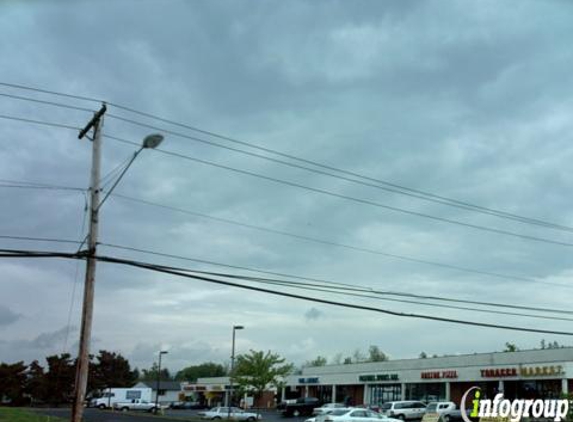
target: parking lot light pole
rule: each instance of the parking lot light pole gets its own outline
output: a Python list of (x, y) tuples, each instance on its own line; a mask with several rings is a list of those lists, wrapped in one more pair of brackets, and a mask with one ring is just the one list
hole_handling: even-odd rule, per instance
[(158, 366), (158, 370), (156, 384), (156, 388), (155, 407), (157, 413), (158, 407), (158, 402), (160, 385), (161, 369), (161, 365), (162, 355), (168, 353), (168, 351), (160, 351), (159, 353)]
[(228, 402), (228, 419), (230, 419), (231, 410), (233, 395), (233, 383), (234, 371), (235, 349), (235, 334), (236, 330), (240, 330), (244, 329), (244, 326), (238, 325), (234, 325), (232, 332), (232, 352), (231, 357), (230, 380), (229, 397)]

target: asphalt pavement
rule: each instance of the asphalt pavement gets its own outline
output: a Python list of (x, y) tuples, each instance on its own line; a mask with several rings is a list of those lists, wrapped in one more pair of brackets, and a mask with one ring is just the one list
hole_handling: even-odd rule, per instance
[[(175, 410), (169, 409), (165, 410), (164, 415), (153, 415), (149, 413), (135, 412), (116, 412), (108, 410), (101, 410), (93, 408), (87, 408), (84, 412), (84, 422), (161, 422), (190, 421), (199, 422), (200, 418), (197, 410)], [(303, 422), (307, 417), (291, 418), (283, 418), (281, 414), (274, 411), (263, 411), (261, 412), (263, 422)], [(65, 419), (70, 419), (70, 408), (53, 408), (51, 409), (30, 409), (33, 411), (41, 414), (59, 417)]]

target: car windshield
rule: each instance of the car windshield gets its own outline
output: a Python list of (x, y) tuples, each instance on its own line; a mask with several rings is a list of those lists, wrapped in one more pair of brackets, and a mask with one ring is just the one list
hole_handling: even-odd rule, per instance
[(426, 407), (427, 411), (432, 411), (436, 410), (437, 404), (438, 403), (431, 403)]
[(391, 404), (389, 403), (385, 403), (387, 404), (383, 404), (381, 407), (382, 410), (389, 410), (391, 408)]

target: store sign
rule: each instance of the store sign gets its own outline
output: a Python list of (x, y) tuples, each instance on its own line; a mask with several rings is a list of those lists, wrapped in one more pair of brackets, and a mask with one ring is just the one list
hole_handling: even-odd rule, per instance
[(183, 390), (188, 391), (205, 391), (206, 389), (206, 387), (205, 386), (201, 386), (195, 385), (185, 384), (187, 385), (183, 385)]
[(399, 380), (399, 378), (398, 374), (376, 374), (374, 375), (360, 375), (359, 377), (359, 381), (362, 382), (366, 382), (387, 381), (394, 381)]
[(298, 381), (299, 384), (315, 384), (319, 383), (319, 378), (317, 377), (313, 377), (309, 378), (299, 378)]
[(553, 365), (551, 366), (528, 366), (517, 368), (502, 368), (480, 369), (481, 377), (486, 378), (501, 378), (522, 376), (523, 377), (561, 376), (565, 374), (562, 365)]
[(550, 376), (556, 376), (565, 375), (562, 365), (556, 365), (554, 366), (545, 366), (525, 367), (521, 367), (519, 371), (520, 375), (524, 377)]
[(513, 377), (518, 376), (518, 372), (517, 368), (494, 368), (492, 369), (480, 369), (481, 377), (486, 378), (496, 378)]
[(421, 378), (424, 379), (451, 379), (458, 378), (458, 374), (456, 370), (446, 370), (444, 371), (429, 371), (421, 372)]

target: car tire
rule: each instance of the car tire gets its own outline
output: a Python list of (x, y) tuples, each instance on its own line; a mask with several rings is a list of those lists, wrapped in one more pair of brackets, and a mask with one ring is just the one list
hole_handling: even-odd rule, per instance
[(442, 420), (443, 418), (443, 422), (450, 422), (450, 415), (443, 415)]
[(400, 414), (396, 416), (398, 417), (397, 418), (403, 421), (406, 419), (405, 416), (406, 415)]
[(221, 420), (221, 417), (217, 416), (216, 416), (211, 419), (213, 420)]
[(106, 408), (107, 407), (103, 404), (101, 404), (97, 406), (100, 410), (102, 410)]
[(255, 420), (255, 418), (253, 417), (249, 417), (245, 420), (248, 422), (254, 422)]
[(129, 411), (129, 408), (127, 407), (122, 407), (120, 410), (123, 412), (125, 412)]
[(294, 410), (292, 414), (294, 416), (292, 417), (297, 417), (301, 416), (301, 412), (297, 409), (298, 410)]

